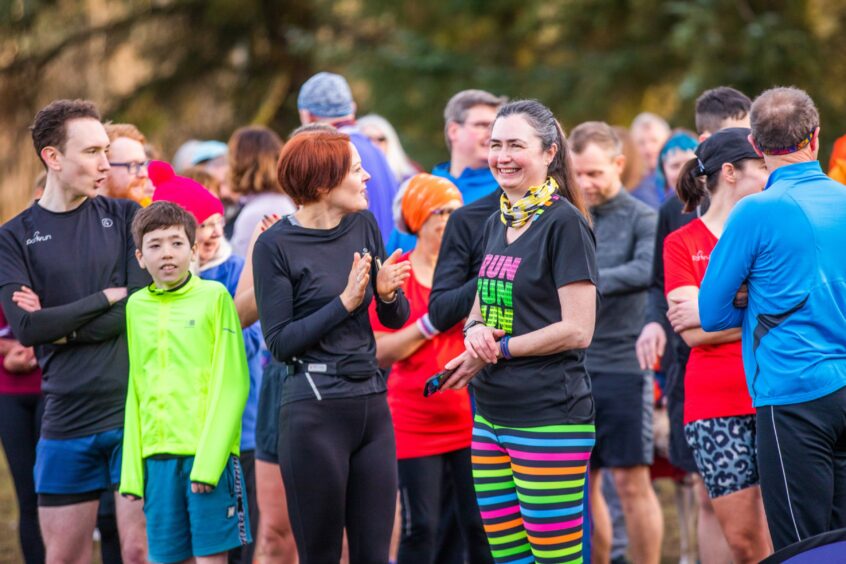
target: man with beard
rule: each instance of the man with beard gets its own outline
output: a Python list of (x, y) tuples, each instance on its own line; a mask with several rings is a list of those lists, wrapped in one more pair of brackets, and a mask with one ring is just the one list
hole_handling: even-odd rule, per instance
[(109, 158), (110, 169), (104, 186), (99, 190), (99, 194), (109, 197), (130, 199), (144, 206), (149, 204), (152, 197), (153, 187), (148, 174), (148, 166), (149, 160), (145, 150), (146, 140), (143, 134), (133, 124), (116, 124), (110, 123), (105, 126), (110, 141)]

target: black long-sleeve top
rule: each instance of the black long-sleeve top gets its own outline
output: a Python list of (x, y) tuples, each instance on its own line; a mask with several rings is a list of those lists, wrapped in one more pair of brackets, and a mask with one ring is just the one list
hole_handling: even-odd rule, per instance
[[(43, 376), (42, 390), (45, 395), (45, 410), (42, 422), (42, 434), (47, 438), (63, 439), (93, 434), (122, 426), (128, 371), (125, 332), (125, 299), (111, 306), (102, 290), (109, 287), (128, 287), (131, 291), (149, 284), (149, 275), (139, 267), (130, 230), (132, 219), (139, 206), (131, 201), (99, 197), (87, 200), (74, 210), (61, 213), (52, 212), (35, 204), (4, 225), (0, 233), (0, 301), (14, 334), (24, 345), (34, 345)], [(30, 287), (39, 297), (42, 309), (28, 314), (12, 301), (12, 294), (22, 286)], [(54, 344), (63, 339), (64, 344)]]
[[(307, 374), (290, 376), (283, 385), (283, 403), (309, 398), (350, 397), (385, 391), (385, 382), (378, 368), (375, 355), (376, 346), (368, 314), (368, 306), (376, 293), (377, 257), (384, 262), (387, 257), (376, 221), (371, 212), (359, 212), (344, 217), (337, 227), (330, 229), (311, 229), (297, 225), (294, 216), (286, 216), (258, 238), (253, 253), (254, 284), (259, 315), (267, 347), (277, 361), (297, 365), (297, 370)], [(342, 304), (340, 296), (347, 284), (355, 252), (371, 254), (373, 258), (371, 278), (363, 303), (350, 314)], [(409, 304), (400, 289), (394, 302), (385, 303), (375, 296), (378, 317), (385, 326), (400, 329), (409, 316)]]
[(433, 280), (428, 311), (432, 324), (440, 331), (446, 331), (467, 316), (471, 311), (477, 291), (477, 277), (483, 258), (485, 245), (484, 234), (484, 227), (489, 217), (500, 210), (500, 198), (502, 191), (498, 189), (490, 194), (468, 205), (458, 209), (450, 218), (445, 230)]

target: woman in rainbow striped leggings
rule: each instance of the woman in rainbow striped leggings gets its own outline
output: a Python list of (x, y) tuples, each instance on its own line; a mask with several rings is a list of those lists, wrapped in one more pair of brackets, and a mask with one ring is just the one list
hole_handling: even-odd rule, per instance
[(514, 101), (501, 108), (493, 125), (488, 164), (503, 190), (501, 214), (491, 217), (486, 226), (486, 253), (478, 276), (477, 299), (464, 329), (466, 351), (446, 365), (455, 371), (442, 388), (460, 388), (473, 380), (477, 404), (472, 443), (473, 475), (478, 502), (491, 550), (496, 563), (582, 563), (583, 503), (587, 465), (594, 442), (594, 408), (583, 352), (592, 339), (596, 309), (596, 281), (595, 246), (590, 221), (572, 173), (565, 136), (551, 112), (537, 101)]

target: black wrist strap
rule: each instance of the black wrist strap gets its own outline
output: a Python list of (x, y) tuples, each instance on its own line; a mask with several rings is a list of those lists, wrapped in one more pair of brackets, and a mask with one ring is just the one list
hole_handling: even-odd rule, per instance
[(468, 322), (467, 322), (463, 328), (463, 334), (465, 338), (467, 336), (467, 332), (473, 327), (477, 325), (483, 325), (484, 323), (483, 321), (479, 320), (472, 320)]

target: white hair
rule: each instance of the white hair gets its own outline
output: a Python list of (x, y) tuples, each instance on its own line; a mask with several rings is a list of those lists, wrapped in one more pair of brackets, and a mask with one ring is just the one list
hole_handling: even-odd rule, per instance
[(398, 183), (400, 183), (419, 172), (407, 155), (403, 147), (396, 131), (390, 123), (382, 116), (375, 114), (369, 114), (357, 119), (357, 124), (362, 133), (365, 128), (373, 128), (378, 130), (385, 136), (387, 143), (386, 159)]

